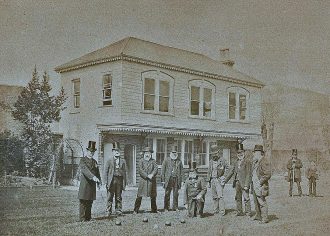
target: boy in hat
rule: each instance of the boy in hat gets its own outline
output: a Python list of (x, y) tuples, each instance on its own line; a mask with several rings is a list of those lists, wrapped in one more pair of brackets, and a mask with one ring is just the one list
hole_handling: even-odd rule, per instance
[(203, 212), (206, 192), (207, 192), (207, 187), (204, 178), (198, 176), (197, 173), (196, 166), (196, 162), (191, 162), (193, 163), (189, 163), (190, 165), (189, 175), (185, 182), (184, 189), (184, 206), (185, 204), (187, 211), (188, 209), (188, 216), (190, 217), (194, 217), (196, 216), (201, 217), (203, 216)]
[(171, 153), (170, 151), (169, 157), (165, 158), (162, 164), (161, 181), (162, 179), (163, 186), (165, 190), (164, 205), (164, 210), (167, 211), (169, 210), (170, 200), (170, 196), (172, 189), (173, 191), (173, 210), (178, 210), (178, 203), (179, 189), (181, 189), (182, 178), (183, 170), (183, 165), (180, 159), (178, 159), (177, 151), (176, 146), (172, 146), (171, 149)]
[(112, 155), (106, 163), (105, 162), (104, 176), (107, 192), (107, 207), (108, 215), (110, 216), (112, 212), (112, 206), (114, 195), (115, 197), (115, 208), (117, 216), (122, 214), (122, 191), (125, 190), (127, 175), (126, 167), (126, 163), (125, 159), (120, 157), (120, 151), (118, 142), (114, 142), (112, 149)]
[(301, 169), (303, 166), (301, 160), (297, 158), (297, 149), (293, 149), (291, 158), (288, 162), (287, 164), (288, 174), (288, 180), (290, 183), (289, 191), (289, 195), (292, 196), (293, 181), (297, 183), (299, 197), (300, 196), (302, 195), (302, 191), (300, 183), (301, 181)]
[(265, 198), (269, 195), (269, 185), (268, 181), (271, 176), (270, 166), (269, 162), (265, 159), (264, 155), (263, 146), (261, 145), (255, 145), (254, 152), (252, 171), (252, 185), (251, 183), (253, 193), (256, 213), (253, 220), (260, 220), (261, 223), (268, 223), (268, 206)]
[(309, 196), (316, 196), (316, 181), (318, 178), (318, 171), (316, 165), (314, 161), (311, 161), (310, 166), (307, 168), (306, 173), (306, 177), (308, 178), (309, 182)]
[(212, 191), (212, 196), (214, 204), (214, 214), (218, 214), (220, 210), (221, 211), (221, 215), (225, 215), (225, 205), (223, 193), (225, 184), (225, 173), (228, 169), (228, 165), (226, 161), (221, 157), (220, 156), (220, 150), (216, 144), (210, 147), (210, 155), (212, 159), (210, 162), (207, 175), (207, 183), (208, 181)]
[(156, 177), (158, 170), (158, 166), (156, 162), (152, 157), (153, 150), (149, 147), (145, 147), (142, 151), (144, 157), (140, 160), (139, 165), (139, 173), (141, 177), (139, 182), (138, 189), (137, 198), (136, 198), (134, 210), (134, 214), (137, 214), (141, 205), (142, 197), (150, 197), (151, 201), (151, 212), (153, 213), (157, 213), (156, 196), (157, 198), (157, 188)]
[[(226, 184), (234, 174), (234, 179), (233, 186), (236, 190), (235, 198), (237, 207), (236, 216), (242, 216), (247, 215), (251, 216), (251, 206), (249, 194), (249, 190), (251, 181), (251, 162), (245, 156), (245, 152), (243, 148), (243, 144), (239, 143), (237, 150), (237, 156), (238, 158), (235, 164), (230, 169), (225, 179)], [(243, 212), (242, 205), (242, 195), (244, 200), (245, 206), (245, 215)]]
[(91, 221), (91, 210), (93, 202), (96, 198), (96, 184), (100, 185), (101, 184), (99, 168), (97, 162), (93, 157), (94, 154), (97, 149), (95, 147), (96, 142), (89, 141), (87, 149), (87, 157), (82, 157), (80, 161), (80, 171), (81, 169), (80, 183), (78, 197), (80, 201), (80, 207), (79, 211), (80, 217), (80, 221)]

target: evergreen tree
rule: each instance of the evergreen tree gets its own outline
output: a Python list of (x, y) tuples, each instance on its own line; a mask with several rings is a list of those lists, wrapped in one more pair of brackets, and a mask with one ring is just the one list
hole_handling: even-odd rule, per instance
[(23, 125), (22, 139), (24, 143), (25, 149), (24, 157), (25, 159), (25, 166), (28, 176), (46, 176), (51, 161), (53, 148), (52, 147), (53, 139), (50, 127), (50, 124), (55, 121), (59, 121), (61, 117), (60, 116), (61, 111), (65, 109), (63, 105), (66, 99), (63, 87), (57, 97), (50, 94), (52, 88), (49, 83), (49, 75), (45, 72), (41, 81), (40, 82), (36, 67), (33, 72), (31, 81), (28, 84), (22, 91), (17, 100), (12, 111), (13, 117), (21, 122)]

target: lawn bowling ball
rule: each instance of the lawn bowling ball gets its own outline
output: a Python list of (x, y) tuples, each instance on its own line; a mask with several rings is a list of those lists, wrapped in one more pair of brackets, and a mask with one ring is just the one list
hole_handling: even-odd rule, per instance
[(143, 222), (146, 222), (144, 223), (148, 222), (148, 218), (144, 217), (146, 218), (143, 218)]
[(167, 221), (165, 223), (166, 226), (171, 226), (171, 222)]
[(181, 219), (180, 222), (181, 223), (183, 224), (186, 223), (185, 219)]
[(121, 221), (120, 220), (116, 220), (115, 224), (119, 226), (121, 225)]

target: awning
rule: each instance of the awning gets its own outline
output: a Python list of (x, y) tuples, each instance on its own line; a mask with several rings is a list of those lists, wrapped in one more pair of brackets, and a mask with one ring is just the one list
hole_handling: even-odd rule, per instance
[(186, 128), (168, 127), (164, 127), (147, 125), (135, 124), (119, 123), (121, 124), (115, 124), (107, 125), (97, 124), (97, 128), (102, 132), (131, 133), (159, 134), (166, 135), (186, 136), (207, 137), (222, 138), (237, 139), (253, 139), (261, 137), (259, 133), (252, 133), (232, 132), (217, 130), (213, 130), (191, 129)]

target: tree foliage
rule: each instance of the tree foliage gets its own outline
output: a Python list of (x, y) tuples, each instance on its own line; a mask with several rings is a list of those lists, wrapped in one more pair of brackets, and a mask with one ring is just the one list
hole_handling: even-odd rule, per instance
[(49, 75), (45, 72), (40, 81), (36, 67), (33, 72), (31, 81), (28, 84), (22, 91), (12, 110), (12, 114), (15, 119), (20, 121), (23, 125), (22, 140), (24, 142), (25, 150), (24, 154), (25, 158), (25, 167), (29, 176), (46, 176), (52, 156), (53, 146), (52, 148), (53, 139), (50, 127), (50, 124), (56, 121), (59, 121), (61, 117), (60, 112), (66, 108), (63, 105), (66, 99), (63, 87), (57, 96), (49, 94), (52, 89), (49, 83)]

